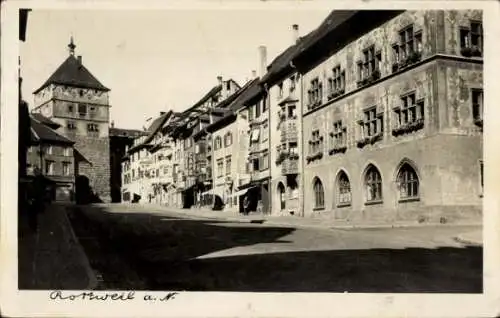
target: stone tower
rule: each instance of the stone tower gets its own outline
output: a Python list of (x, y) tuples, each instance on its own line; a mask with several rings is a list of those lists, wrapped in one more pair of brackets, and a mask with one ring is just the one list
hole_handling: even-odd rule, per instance
[(42, 86), (34, 92), (34, 101), (35, 107), (33, 111), (40, 113), (61, 125), (61, 133), (75, 141), (75, 173), (76, 177), (75, 184), (76, 191), (75, 196), (77, 202), (110, 202), (110, 157), (109, 124), (109, 89), (99, 82), (83, 65), (81, 56), (75, 56), (75, 45), (71, 37), (68, 57), (56, 70)]

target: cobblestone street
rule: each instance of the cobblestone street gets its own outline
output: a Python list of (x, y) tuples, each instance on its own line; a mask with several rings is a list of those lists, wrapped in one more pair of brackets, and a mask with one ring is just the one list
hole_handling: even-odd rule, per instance
[(402, 292), (480, 293), (482, 289), (482, 248), (457, 242), (454, 238), (457, 234), (473, 230), (471, 226), (353, 229), (318, 229), (280, 226), (190, 217), (171, 211), (150, 211), (138, 205), (135, 211), (119, 205), (103, 206), (68, 208), (73, 227), (100, 282), (98, 289), (134, 289), (165, 290), (217, 291), (284, 292)]

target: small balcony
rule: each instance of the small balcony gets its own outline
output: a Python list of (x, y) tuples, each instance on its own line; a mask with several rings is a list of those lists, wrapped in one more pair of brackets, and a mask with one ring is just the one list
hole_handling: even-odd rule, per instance
[(298, 164), (299, 160), (297, 159), (285, 158), (281, 164), (281, 167), (282, 175), (286, 175), (297, 174), (299, 173), (299, 168)]
[(287, 119), (282, 122), (282, 123), (280, 127), (281, 135), (281, 142), (297, 142), (298, 138), (297, 120), (295, 119)]

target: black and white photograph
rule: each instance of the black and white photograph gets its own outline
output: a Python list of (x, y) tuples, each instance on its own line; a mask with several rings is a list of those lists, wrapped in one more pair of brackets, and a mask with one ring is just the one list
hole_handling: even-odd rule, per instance
[[(11, 259), (1, 272), (14, 286), (2, 286), (2, 293), (35, 293), (43, 304), (83, 307), (80, 316), (109, 316), (100, 306), (122, 306), (122, 316), (151, 316), (169, 316), (169, 305), (196, 312), (195, 297), (218, 297), (213, 309), (199, 309), (198, 316), (309, 316), (450, 316), (471, 315), (473, 308), (460, 309), (462, 296), (477, 297), (475, 316), (494, 314), (491, 280), (498, 269), (498, 212), (495, 181), (497, 154), (484, 154), (495, 145), (493, 110), (497, 85), (487, 79), (498, 70), (495, 43), (500, 35), (487, 28), (496, 25), (485, 3), (453, 7), (410, 4), (380, 7), (325, 4), (300, 7), (300, 1), (272, 5), (274, 1), (255, 1), (258, 6), (250, 9), (223, 1), (208, 1), (188, 7), (121, 7), (114, 1), (115, 8), (59, 2), (60, 6), (19, 5), (8, 9), (17, 48), (7, 51), (2, 38), (2, 84), (7, 77), (10, 94), (2, 87), (2, 240), (2, 260)], [(458, 297), (441, 303), (455, 310), (439, 312), (439, 301), (407, 313), (388, 310), (396, 297), (417, 296), (428, 297)], [(343, 300), (317, 305), (328, 296), (355, 297), (380, 297), (381, 311), (363, 312), (363, 302)], [(25, 314), (72, 315), (69, 309), (42, 309), (26, 297), (15, 300), (17, 310), (32, 303), (34, 308), (23, 308)], [(485, 249), (496, 264), (487, 266)], [(268, 305), (278, 306), (272, 312), (258, 309)], [(14, 305), (2, 301), (2, 307), (14, 310)], [(4, 308), (7, 317), (18, 317)]]

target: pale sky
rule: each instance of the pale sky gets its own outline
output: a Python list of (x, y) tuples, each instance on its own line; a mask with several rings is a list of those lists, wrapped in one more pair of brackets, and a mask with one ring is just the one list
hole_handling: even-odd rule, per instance
[(198, 100), (212, 87), (217, 84), (217, 76), (222, 75), (224, 79), (233, 78), (242, 86), (253, 70), (259, 71), (258, 45), (267, 46), (268, 63), (292, 43), (291, 25), (297, 23), (301, 37), (318, 26), (331, 10), (326, 8), (305, 10), (172, 10), (114, 11), (66, 10), (33, 10), (29, 16), (26, 42), (21, 44), (20, 49), (24, 99), (33, 107), (33, 91), (39, 87), (68, 56), (67, 45), (72, 34), (76, 45), (76, 55), (82, 55), (83, 63), (100, 82), (110, 89), (111, 117), (117, 128), (141, 129), (148, 117), (157, 116), (160, 111), (174, 110), (181, 111), (189, 107)]

